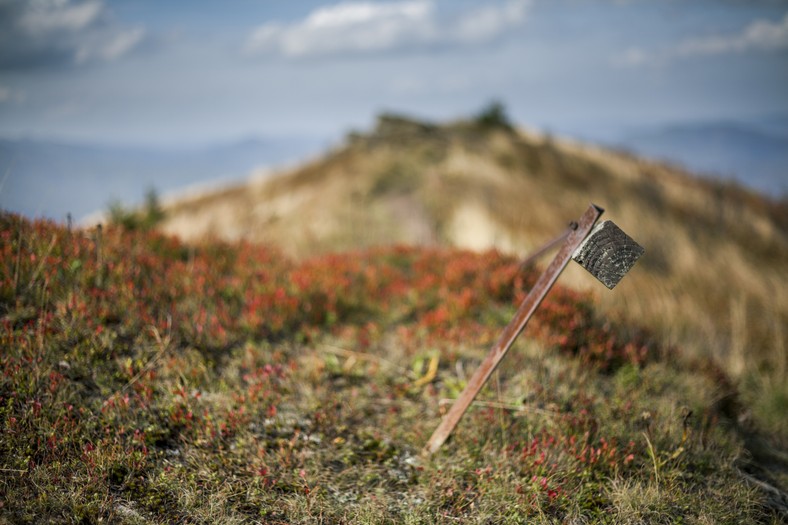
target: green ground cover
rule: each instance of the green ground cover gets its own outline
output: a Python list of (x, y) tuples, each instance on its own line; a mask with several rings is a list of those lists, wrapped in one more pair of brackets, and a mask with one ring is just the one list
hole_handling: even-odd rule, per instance
[(712, 362), (688, 358), (633, 326), (617, 326), (599, 315), (591, 297), (556, 286), (450, 441), (434, 457), (425, 458), (420, 449), (535, 279), (536, 270), (521, 270), (516, 259), (493, 252), (391, 247), (327, 255), (296, 262), (265, 246), (211, 242), (189, 245), (154, 233), (113, 228), (85, 231), (5, 214), (0, 215), (0, 523), (718, 523), (779, 522), (781, 516), (752, 472), (752, 453), (737, 421), (742, 412), (734, 386)]

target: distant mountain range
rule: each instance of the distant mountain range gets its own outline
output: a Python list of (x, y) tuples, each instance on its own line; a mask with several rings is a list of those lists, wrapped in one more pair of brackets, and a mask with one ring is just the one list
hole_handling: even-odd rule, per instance
[[(326, 138), (309, 137), (259, 138), (188, 148), (124, 147), (22, 139), (0, 139), (0, 207), (32, 217), (44, 216), (63, 221), (69, 213), (76, 220), (107, 208), (114, 201), (130, 206), (141, 203), (147, 190), (154, 189), (160, 194), (177, 193), (194, 186), (217, 186), (246, 179), (254, 169), (299, 162), (326, 149), (329, 142)], [(788, 116), (779, 115), (758, 120), (707, 122), (661, 126), (643, 126), (603, 138), (587, 132), (580, 136), (583, 140), (627, 150), (637, 155), (667, 161), (708, 177), (730, 179), (767, 195), (778, 198), (788, 195)]]
[(773, 197), (788, 196), (788, 116), (775, 116), (758, 120), (706, 122), (633, 129), (608, 143), (631, 151), (636, 154), (677, 164), (689, 170), (703, 175), (732, 180)]
[(154, 189), (162, 195), (197, 185), (214, 185), (241, 180), (249, 176), (254, 169), (298, 161), (327, 147), (324, 139), (294, 138), (249, 139), (201, 147), (181, 148), (124, 147), (19, 139), (0, 139), (0, 207), (31, 217), (47, 217), (63, 221), (69, 213), (76, 221), (96, 211), (106, 210), (111, 202), (121, 202), (127, 206), (141, 203), (147, 190)]

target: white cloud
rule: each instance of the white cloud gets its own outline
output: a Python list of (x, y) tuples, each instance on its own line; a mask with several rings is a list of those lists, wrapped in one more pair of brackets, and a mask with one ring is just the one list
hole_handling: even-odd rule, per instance
[(76, 51), (74, 59), (77, 64), (81, 64), (95, 60), (108, 62), (117, 60), (128, 53), (142, 41), (145, 35), (145, 30), (142, 28), (135, 28), (111, 34), (103, 35), (91, 41), (83, 42)]
[(528, 3), (523, 1), (511, 1), (501, 6), (487, 6), (464, 14), (457, 22), (453, 30), (449, 30), (448, 34), (454, 33), (457, 40), (463, 42), (486, 41), (522, 24), (525, 20), (527, 12)]
[(752, 50), (771, 50), (788, 48), (788, 13), (777, 23), (764, 20), (758, 20), (751, 23), (743, 29), (740, 33), (727, 36), (716, 36), (704, 38), (689, 39), (679, 44), (674, 51), (674, 55), (681, 56), (708, 55), (735, 52), (742, 52)]
[(130, 52), (141, 43), (145, 35), (144, 29), (119, 27), (113, 20), (104, 0), (0, 0), (0, 70), (21, 69), (55, 65), (82, 64), (92, 61), (113, 61)]
[(678, 59), (700, 56), (705, 56), (754, 51), (770, 51), (784, 49), (788, 49), (788, 12), (782, 19), (775, 22), (764, 20), (757, 20), (750, 23), (739, 32), (734, 34), (692, 38), (684, 40), (672, 47), (659, 51), (651, 52), (635, 47), (630, 48), (612, 59), (612, 64), (621, 67), (634, 67), (646, 65), (662, 65)]
[(30, 1), (28, 9), (22, 12), (18, 20), (19, 27), (32, 35), (43, 35), (56, 31), (66, 31), (73, 32), (83, 30), (96, 21), (101, 15), (104, 7), (101, 2), (93, 0), (82, 3), (74, 4), (60, 0)]
[(347, 3), (315, 10), (302, 21), (292, 25), (266, 24), (255, 30), (249, 38), (247, 50), (263, 52), (275, 52), (294, 57), (312, 55), (322, 55), (352, 51), (365, 52), (390, 49), (409, 39), (423, 40), (432, 38), (433, 27), (431, 23), (433, 7), (431, 2), (419, 1), (377, 4), (371, 3)]
[(491, 40), (522, 24), (526, 17), (529, 0), (512, 0), (461, 13), (453, 17), (442, 16), (433, 0), (409, 0), (400, 2), (346, 2), (316, 9), (301, 20), (291, 24), (267, 23), (256, 28), (247, 39), (246, 50), (253, 54), (275, 54), (291, 57), (323, 56), (337, 54), (361, 54), (448, 44), (472, 44)]

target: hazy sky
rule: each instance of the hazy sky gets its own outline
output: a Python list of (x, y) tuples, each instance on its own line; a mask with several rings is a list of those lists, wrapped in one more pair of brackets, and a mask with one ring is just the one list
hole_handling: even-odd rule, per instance
[(517, 122), (551, 130), (602, 133), (620, 126), (682, 121), (755, 117), (788, 112), (788, 1), (586, 0), (516, 0), (478, 1), (450, 0), (356, 1), (335, 2), (251, 0), (221, 1), (101, 0), (0, 0), (0, 136), (47, 138), (118, 143), (167, 144), (229, 140), (248, 135), (313, 135), (339, 138), (347, 129), (368, 127), (380, 110), (392, 110), (432, 119), (452, 118), (472, 113), (492, 99), (502, 99)]

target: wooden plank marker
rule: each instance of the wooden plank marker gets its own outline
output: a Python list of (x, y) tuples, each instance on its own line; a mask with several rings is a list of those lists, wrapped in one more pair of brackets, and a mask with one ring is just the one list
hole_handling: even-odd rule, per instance
[(423, 451), (426, 455), (436, 452), (449, 437), (476, 396), (510, 348), (568, 263), (573, 258), (610, 288), (616, 285), (643, 252), (642, 248), (610, 221), (606, 221), (591, 231), (604, 210), (592, 203), (577, 223), (572, 223), (570, 232), (565, 237), (558, 253), (522, 302), (517, 311), (470, 380), (430, 438)]
[(573, 254), (572, 258), (601, 282), (609, 289), (613, 289), (644, 252), (643, 248), (611, 221), (603, 221), (594, 228)]

